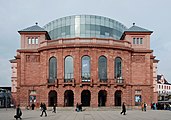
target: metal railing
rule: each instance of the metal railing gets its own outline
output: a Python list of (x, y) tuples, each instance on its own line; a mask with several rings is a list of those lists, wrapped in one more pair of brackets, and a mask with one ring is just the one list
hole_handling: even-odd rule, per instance
[(117, 79), (116, 77), (116, 83), (121, 84), (125, 83), (124, 82), (124, 79), (122, 77), (118, 77)]
[(82, 78), (82, 82), (90, 82), (91, 81), (90, 78), (90, 73), (82, 73), (81, 80)]
[(66, 73), (65, 75), (64, 82), (73, 82), (74, 77), (73, 79), (73, 73)]

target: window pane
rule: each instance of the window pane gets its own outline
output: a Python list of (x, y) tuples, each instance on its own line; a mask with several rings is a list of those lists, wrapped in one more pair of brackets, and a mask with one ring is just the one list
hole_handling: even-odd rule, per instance
[(82, 59), (82, 81), (90, 81), (90, 57), (88, 56), (84, 56)]
[(35, 44), (38, 44), (38, 38), (35, 38)]
[(136, 38), (133, 38), (133, 44), (136, 44)]
[(121, 59), (117, 57), (115, 60), (115, 78), (118, 79), (122, 79), (122, 64)]
[(32, 38), (32, 44), (35, 44), (35, 40), (36, 39)]
[(31, 38), (28, 38), (28, 44), (31, 44)]
[(139, 44), (139, 38), (137, 38), (137, 44)]
[(140, 44), (143, 44), (143, 38), (140, 38)]
[(135, 95), (135, 104), (136, 106), (140, 105), (142, 100), (141, 99), (141, 95)]
[(57, 61), (55, 57), (51, 57), (53, 58), (50, 58), (49, 63), (49, 81), (47, 82), (52, 83), (54, 83), (56, 78), (57, 78), (57, 73), (56, 75), (57, 71)]
[(107, 81), (107, 61), (106, 57), (102, 56), (99, 58), (98, 65), (98, 72), (100, 81)]
[[(66, 80), (70, 80), (73, 79), (73, 58), (70, 56), (69, 56), (65, 58), (65, 77), (64, 75), (65, 79)], [(65, 82), (66, 82), (67, 81), (65, 81)]]

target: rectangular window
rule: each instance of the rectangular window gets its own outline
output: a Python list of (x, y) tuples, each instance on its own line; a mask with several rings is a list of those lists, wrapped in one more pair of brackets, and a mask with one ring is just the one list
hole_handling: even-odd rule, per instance
[(38, 44), (38, 38), (36, 36), (35, 40), (35, 44)]
[(31, 38), (28, 38), (28, 44), (31, 44)]
[(133, 44), (136, 44), (136, 38), (133, 38)]
[(138, 37), (137, 40), (137, 44), (140, 44), (139, 39)]
[(140, 44), (143, 44), (143, 38), (140, 38)]
[(141, 105), (141, 100), (142, 102), (141, 98), (141, 95), (135, 95), (135, 106), (137, 106)]
[(35, 40), (36, 39), (32, 38), (32, 44), (35, 44)]

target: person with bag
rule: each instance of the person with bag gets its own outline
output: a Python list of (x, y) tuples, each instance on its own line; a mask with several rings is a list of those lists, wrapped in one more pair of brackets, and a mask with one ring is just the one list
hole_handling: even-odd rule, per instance
[(17, 105), (16, 113), (17, 114), (13, 117), (17, 119), (16, 120), (18, 120), (19, 117), (21, 119), (19, 120), (23, 119), (20, 117), (22, 116), (22, 112), (20, 108), (20, 105)]
[(47, 117), (46, 109), (47, 110), (45, 103), (43, 103), (42, 106), (42, 112), (40, 116), (41, 118), (44, 112), (45, 113), (45, 117)]

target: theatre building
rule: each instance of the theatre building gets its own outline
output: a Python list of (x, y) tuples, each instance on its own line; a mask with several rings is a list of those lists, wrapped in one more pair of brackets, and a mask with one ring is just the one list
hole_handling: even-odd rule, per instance
[(122, 102), (125, 102), (127, 106), (137, 106), (141, 104), (141, 102), (146, 102), (149, 106), (151, 102), (157, 102), (157, 93), (154, 88), (155, 79), (153, 66), (156, 64), (155, 56), (153, 56), (153, 50), (150, 49), (150, 36), (153, 32), (140, 27), (134, 24), (129, 28), (119, 22), (112, 19), (100, 16), (90, 15), (76, 15), (60, 18), (52, 21), (42, 27), (37, 24), (19, 31), (20, 36), (21, 46), (17, 51), (15, 58), (16, 59), (10, 60), (16, 75), (12, 78), (13, 85), (12, 92), (15, 102), (23, 107), (31, 105), (33, 102), (37, 106), (39, 106), (41, 102), (46, 103), (47, 106), (51, 106), (55, 103), (59, 106), (63, 107), (70, 106), (74, 106), (78, 103), (82, 103), (83, 106), (97, 107), (104, 106), (108, 107), (115, 106), (121, 106)]

